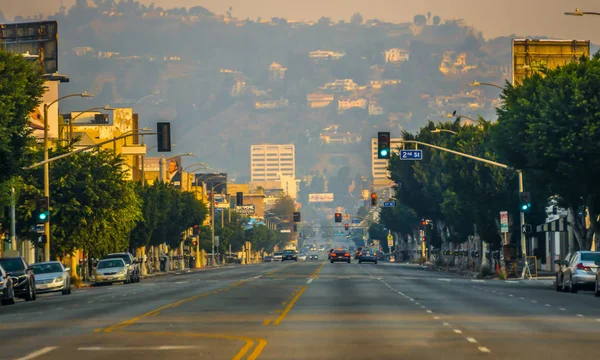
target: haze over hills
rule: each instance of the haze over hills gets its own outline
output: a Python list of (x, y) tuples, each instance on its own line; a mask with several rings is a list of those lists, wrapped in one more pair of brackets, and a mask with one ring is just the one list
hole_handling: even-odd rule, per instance
[(510, 78), (511, 36), (486, 39), (478, 29), (461, 20), (444, 19), (441, 14), (427, 13), (411, 16), (411, 22), (391, 23), (367, 18), (356, 12), (349, 21), (334, 21), (324, 16), (310, 23), (282, 18), (239, 19), (234, 8), (221, 15), (203, 7), (167, 9), (126, 0), (116, 5), (109, 1), (87, 1), (49, 17), (59, 21), (60, 47), (59, 69), (70, 76), (72, 82), (61, 85), (61, 92), (90, 91), (98, 96), (84, 102), (75, 99), (60, 105), (63, 112), (105, 105), (132, 107), (140, 114), (141, 126), (153, 126), (157, 120), (172, 120), (177, 152), (194, 152), (209, 164), (219, 164), (220, 169), (241, 180), (248, 177), (250, 144), (265, 143), (296, 144), (296, 176), (325, 176), (331, 191), (345, 195), (352, 184), (371, 176), (371, 139), (377, 131), (388, 130), (398, 137), (403, 130), (414, 131), (429, 120), (442, 121), (453, 111), (472, 117), (494, 118), (499, 92), (495, 89), (466, 87), (475, 80), (501, 84)]
[[(446, 19), (463, 18), (470, 24), (481, 30), (486, 38), (502, 36), (514, 33), (538, 36), (543, 35), (557, 38), (590, 39), (595, 42), (600, 42), (600, 22), (593, 18), (566, 18), (562, 15), (564, 11), (572, 11), (576, 7), (590, 11), (598, 11), (600, 6), (596, 0), (579, 0), (575, 2), (567, 0), (531, 0), (527, 1), (511, 0), (494, 1), (464, 0), (447, 1), (443, 0), (424, 0), (420, 1), (402, 0), (373, 0), (368, 2), (356, 0), (332, 0), (328, 1), (306, 0), (301, 2), (284, 0), (138, 0), (147, 6), (151, 3), (165, 8), (203, 6), (217, 13), (225, 13), (229, 7), (233, 7), (235, 16), (255, 19), (260, 16), (264, 18), (283, 17), (290, 19), (316, 20), (322, 16), (330, 16), (336, 21), (343, 19), (349, 19), (354, 12), (361, 12), (365, 18), (377, 18), (394, 22), (402, 22), (411, 21), (414, 14), (431, 12), (436, 13)], [(25, 0), (19, 1), (5, 0), (0, 2), (0, 8), (9, 20), (18, 15), (32, 16), (42, 13), (46, 14), (58, 11), (60, 4), (71, 8), (77, 0)], [(556, 24), (565, 24), (557, 28)]]

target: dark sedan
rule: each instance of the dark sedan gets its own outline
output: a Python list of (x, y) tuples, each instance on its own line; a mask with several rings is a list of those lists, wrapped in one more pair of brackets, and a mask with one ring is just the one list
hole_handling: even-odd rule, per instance
[(332, 263), (337, 262), (344, 262), (351, 263), (351, 257), (350, 252), (343, 249), (339, 249), (331, 252), (330, 258), (330, 262)]
[(297, 253), (295, 250), (284, 250), (284, 251), (282, 255), (282, 262), (287, 260), (296, 261), (298, 260)]
[(16, 297), (24, 298), (27, 301), (36, 300), (36, 296), (35, 277), (33, 271), (22, 257), (7, 257), (5, 258), (0, 258), (0, 267), (2, 265), (8, 276), (12, 277), (14, 293)]
[(364, 262), (371, 262), (375, 264), (377, 264), (378, 260), (377, 255), (373, 252), (369, 250), (363, 250), (360, 254), (358, 259), (360, 264)]

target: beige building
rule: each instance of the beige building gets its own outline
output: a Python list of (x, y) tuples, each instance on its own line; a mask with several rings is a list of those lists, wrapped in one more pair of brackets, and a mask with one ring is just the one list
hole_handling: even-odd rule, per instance
[(287, 68), (281, 67), (283, 66), (275, 62), (274, 62), (270, 65), (269, 70), (269, 79), (272, 80), (282, 80), (284, 79)]
[[(373, 137), (372, 142), (372, 170), (373, 184), (376, 186), (386, 186), (390, 183), (389, 177), (389, 173), (388, 168), (389, 160), (383, 159), (378, 159), (378, 139)], [(391, 151), (398, 153), (398, 149), (401, 144), (401, 138), (391, 138)]]
[(345, 111), (354, 107), (365, 109), (367, 108), (367, 99), (363, 98), (357, 98), (355, 99), (339, 99), (338, 102), (338, 113), (341, 113)]
[(250, 161), (251, 175), (251, 182), (275, 180), (279, 180), (286, 176), (295, 179), (295, 146), (291, 144), (278, 145), (274, 144), (251, 145)]
[(327, 106), (331, 104), (334, 100), (334, 95), (330, 94), (313, 93), (307, 95), (307, 103), (310, 109), (311, 108), (322, 108)]
[(409, 52), (406, 50), (398, 48), (390, 48), (392, 49), (387, 49), (384, 53), (386, 63), (395, 63), (404, 62), (409, 60)]
[(346, 55), (343, 53), (331, 51), (320, 50), (316, 50), (309, 53), (309, 57), (313, 59), (327, 59), (338, 60), (342, 58), (342, 57)]
[(285, 108), (288, 106), (288, 102), (289, 103), (287, 99), (282, 99), (278, 100), (274, 100), (256, 101), (254, 105), (254, 108), (258, 110), (263, 110), (280, 109)]

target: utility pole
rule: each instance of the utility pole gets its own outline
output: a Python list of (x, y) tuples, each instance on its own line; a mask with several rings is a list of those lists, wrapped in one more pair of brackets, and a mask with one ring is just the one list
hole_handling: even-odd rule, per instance
[(14, 187), (11, 187), (11, 214), (10, 212), (11, 220), (10, 232), (11, 246), (11, 250), (15, 251), (16, 249), (17, 251), (16, 229), (16, 196)]

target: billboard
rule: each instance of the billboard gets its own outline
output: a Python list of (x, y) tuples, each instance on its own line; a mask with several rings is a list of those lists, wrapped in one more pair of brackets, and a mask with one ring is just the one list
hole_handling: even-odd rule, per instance
[[(30, 125), (33, 130), (33, 135), (39, 139), (43, 139), (44, 135), (44, 104), (48, 104), (58, 99), (58, 81), (45, 81), (46, 92), (42, 95), (41, 104), (30, 113)], [(58, 139), (59, 135), (59, 126), (58, 122), (59, 114), (59, 107), (56, 103), (48, 108), (48, 135), (49, 139)]]
[(181, 155), (176, 157), (172, 157), (167, 159), (166, 163), (167, 169), (167, 182), (176, 188), (181, 190), (182, 184), (182, 176)]
[(523, 79), (538, 72), (543, 68), (554, 69), (574, 61), (578, 61), (581, 56), (590, 56), (590, 41), (584, 40), (565, 40), (513, 39), (512, 44), (512, 83), (516, 85), (522, 83)]
[(195, 175), (195, 184), (199, 185), (204, 184), (206, 188), (207, 193), (210, 193), (214, 186), (214, 193), (227, 194), (227, 173), (199, 173)]
[(313, 194), (309, 194), (308, 202), (311, 203), (326, 203), (333, 202), (334, 200), (334, 194), (332, 193), (315, 193)]
[[(178, 189), (180, 189), (182, 185), (182, 178), (181, 155), (176, 157), (168, 158), (166, 161), (166, 174), (167, 182), (169, 183)], [(160, 157), (144, 157), (144, 173), (154, 172), (159, 173), (160, 171)]]
[(14, 53), (35, 55), (39, 56), (38, 61), (43, 70), (43, 74), (50, 74), (58, 72), (58, 21), (41, 21), (39, 22), (30, 22), (18, 23), (0, 24), (0, 44), (6, 51)]

